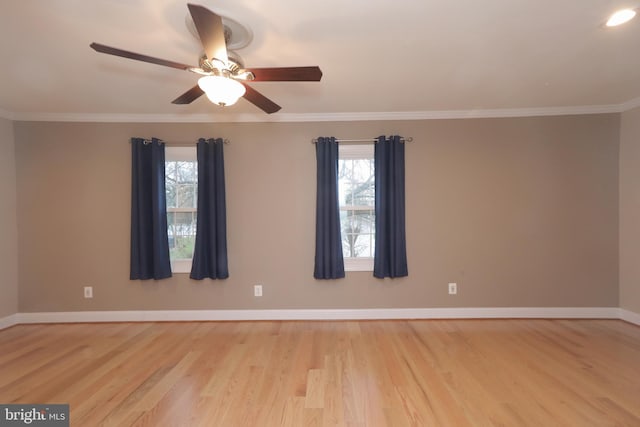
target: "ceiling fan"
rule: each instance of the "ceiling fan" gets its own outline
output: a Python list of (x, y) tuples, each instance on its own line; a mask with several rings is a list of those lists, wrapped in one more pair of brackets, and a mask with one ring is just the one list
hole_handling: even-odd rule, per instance
[(93, 42), (89, 46), (98, 52), (193, 72), (202, 76), (196, 85), (172, 101), (175, 104), (189, 104), (204, 94), (214, 103), (221, 106), (233, 105), (241, 96), (269, 114), (279, 111), (281, 107), (248, 85), (247, 81), (320, 81), (323, 73), (318, 66), (292, 67), (246, 68), (234, 52), (227, 50), (228, 33), (221, 16), (200, 5), (188, 4), (188, 8), (206, 55), (200, 58), (198, 67), (144, 55)]

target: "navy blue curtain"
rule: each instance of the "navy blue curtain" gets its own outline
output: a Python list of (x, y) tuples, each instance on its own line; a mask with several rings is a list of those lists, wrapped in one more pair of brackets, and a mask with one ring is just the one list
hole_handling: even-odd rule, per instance
[(316, 232), (315, 259), (314, 278), (319, 279), (335, 279), (345, 277), (340, 225), (340, 218), (338, 194), (338, 143), (334, 137), (327, 138), (319, 137), (316, 144), (317, 176)]
[(406, 250), (405, 219), (405, 175), (404, 144), (399, 136), (392, 136), (387, 139), (380, 135), (375, 145), (375, 198), (376, 234), (374, 264), (374, 276), (380, 278), (388, 277), (392, 278), (408, 276)]
[(157, 139), (153, 138), (150, 143), (140, 138), (132, 138), (131, 142), (132, 152), (132, 181), (130, 279), (135, 280), (160, 279), (171, 277), (167, 225), (165, 181), (165, 156), (164, 145)]
[(206, 140), (201, 138), (197, 144), (198, 178), (198, 203), (196, 236), (192, 268), (190, 275), (192, 279), (201, 280), (205, 278), (216, 279), (224, 279), (229, 277), (227, 253), (226, 224), (225, 182), (224, 171), (223, 140), (219, 138)]

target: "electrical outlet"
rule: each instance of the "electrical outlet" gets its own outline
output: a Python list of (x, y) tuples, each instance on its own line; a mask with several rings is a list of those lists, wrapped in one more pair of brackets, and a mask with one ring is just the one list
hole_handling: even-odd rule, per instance
[(84, 289), (84, 298), (93, 298), (93, 288), (90, 286), (85, 286)]
[(448, 286), (448, 292), (450, 295), (454, 295), (457, 294), (457, 284), (455, 283), (449, 283)]
[(255, 285), (254, 288), (254, 296), (257, 297), (261, 297), (263, 294), (262, 289), (262, 285)]

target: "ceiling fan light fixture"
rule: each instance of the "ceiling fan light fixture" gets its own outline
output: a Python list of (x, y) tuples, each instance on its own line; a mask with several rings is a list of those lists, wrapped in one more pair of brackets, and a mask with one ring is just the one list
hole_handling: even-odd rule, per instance
[(635, 17), (636, 13), (635, 9), (623, 9), (618, 11), (617, 11), (610, 16), (606, 23), (606, 27), (613, 27), (621, 25), (629, 21)]
[(222, 106), (227, 106), (235, 104), (239, 98), (245, 95), (246, 89), (240, 82), (224, 76), (211, 75), (202, 77), (198, 80), (198, 86), (203, 90), (210, 101), (215, 104)]

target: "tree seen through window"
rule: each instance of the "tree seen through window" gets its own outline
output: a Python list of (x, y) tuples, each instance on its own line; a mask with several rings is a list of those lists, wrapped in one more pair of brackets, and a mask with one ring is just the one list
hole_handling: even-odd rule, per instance
[(168, 234), (169, 238), (170, 256), (171, 260), (192, 259), (195, 241), (197, 204), (197, 161), (166, 160), (165, 165), (165, 176), (167, 204)]
[(373, 146), (366, 146), (340, 145), (340, 151), (338, 169), (338, 175), (341, 228), (343, 252), (344, 258), (373, 258), (375, 242), (375, 181), (373, 151)]

